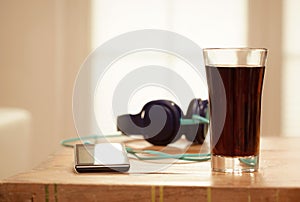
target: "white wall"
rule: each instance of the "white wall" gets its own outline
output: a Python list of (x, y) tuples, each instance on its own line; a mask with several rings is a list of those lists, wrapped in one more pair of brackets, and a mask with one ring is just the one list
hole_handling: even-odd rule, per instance
[[(248, 0), (229, 0), (225, 1), (219, 0), (191, 0), (187, 2), (180, 0), (163, 1), (159, 0), (129, 0), (125, 1), (111, 0), (92, 0), (92, 47), (95, 48), (110, 39), (117, 36), (131, 31), (143, 29), (158, 29), (171, 31), (187, 37), (196, 43), (201, 47), (239, 47), (247, 45)], [(158, 52), (143, 51), (133, 54), (127, 55), (113, 64), (105, 74), (101, 81), (102, 91), (96, 92), (96, 98), (102, 99), (101, 106), (96, 106), (96, 115), (99, 115), (98, 123), (103, 131), (109, 133), (113, 133), (116, 128), (114, 124), (116, 118), (112, 111), (111, 102), (114, 92), (116, 86), (127, 74), (135, 69), (148, 65), (159, 65), (167, 68), (175, 72), (187, 81), (196, 96), (203, 99), (207, 99), (207, 89), (201, 83), (195, 73), (188, 64), (169, 54)], [(138, 113), (147, 101), (157, 99), (167, 99), (175, 101), (182, 108), (185, 114), (188, 102), (183, 106), (176, 97), (175, 92), (167, 92), (163, 87), (159, 88), (153, 85), (151, 86), (137, 88), (135, 92), (128, 101), (128, 108), (131, 113)], [(166, 73), (165, 79), (171, 83), (175, 79)], [(200, 58), (202, 53), (198, 53)]]
[(0, 99), (0, 106), (5, 107), (16, 107), (26, 109), (32, 113), (33, 137), (34, 143), (32, 147), (32, 152), (33, 164), (36, 164), (42, 160), (46, 159), (47, 155), (59, 147), (59, 141), (64, 138), (76, 135), (73, 124), (71, 107), (72, 105), (72, 94), (73, 84), (78, 70), (85, 57), (89, 52), (89, 35), (90, 31), (89, 16), (90, 5), (89, 1), (83, 0), (29, 0), (25, 1), (13, 0), (1, 0), (0, 5)]
[(283, 46), (282, 50), (283, 54), (283, 64), (282, 68), (283, 78), (283, 88), (284, 90), (282, 96), (282, 131), (284, 135), (289, 136), (300, 136), (300, 95), (299, 91), (300, 81), (299, 77), (300, 73), (300, 12), (300, 1), (296, 0), (285, 0), (283, 3)]

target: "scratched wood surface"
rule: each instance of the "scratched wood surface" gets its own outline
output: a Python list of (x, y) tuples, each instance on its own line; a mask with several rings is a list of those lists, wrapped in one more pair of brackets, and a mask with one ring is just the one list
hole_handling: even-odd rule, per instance
[[(131, 168), (128, 173), (93, 173), (77, 174), (73, 168), (73, 148), (64, 148), (52, 155), (43, 163), (35, 169), (8, 178), (0, 182), (0, 201), (98, 201), (248, 201), (300, 201), (300, 151), (299, 146), (300, 138), (262, 138), (261, 145), (260, 171), (254, 173), (236, 174), (215, 173), (210, 171), (210, 162), (186, 162), (165, 160), (146, 162), (130, 158)], [(113, 138), (108, 141), (115, 142), (125, 141), (126, 145), (137, 148), (163, 149), (160, 147), (153, 147), (141, 140), (130, 140), (126, 138)], [(163, 148), (166, 152), (175, 153), (186, 149), (179, 142), (178, 145)], [(190, 146), (186, 152), (193, 153), (207, 150), (203, 147), (197, 146)]]

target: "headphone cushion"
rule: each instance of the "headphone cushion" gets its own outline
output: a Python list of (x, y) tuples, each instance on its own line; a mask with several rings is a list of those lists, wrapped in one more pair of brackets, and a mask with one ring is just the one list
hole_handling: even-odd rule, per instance
[[(153, 134), (153, 130), (150, 129), (154, 127), (145, 127), (143, 134), (146, 140), (155, 145), (166, 145), (177, 140), (180, 136), (181, 134), (178, 133), (180, 126), (180, 120), (183, 114), (181, 109), (174, 102), (166, 100), (156, 100), (148, 103), (143, 107), (142, 113), (145, 113), (144, 118), (147, 123), (146, 125), (149, 124), (154, 123), (156, 119), (157, 120), (164, 121), (163, 126), (160, 131), (155, 131), (155, 134)], [(160, 109), (155, 111), (156, 112), (152, 114), (152, 118), (151, 115), (151, 109), (153, 110), (155, 108)], [(165, 120), (161, 120), (163, 116), (164, 118), (165, 116)], [(154, 120), (149, 120), (152, 119)], [(155, 128), (155, 123), (154, 126)]]

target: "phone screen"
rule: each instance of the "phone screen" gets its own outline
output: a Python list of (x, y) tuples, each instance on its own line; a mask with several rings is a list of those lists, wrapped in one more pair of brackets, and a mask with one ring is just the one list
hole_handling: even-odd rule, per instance
[(75, 167), (76, 171), (80, 172), (103, 171), (118, 171), (123, 172), (128, 171), (129, 167), (129, 161), (123, 144), (117, 143), (101, 143), (99, 144), (84, 144), (76, 145), (75, 150)]

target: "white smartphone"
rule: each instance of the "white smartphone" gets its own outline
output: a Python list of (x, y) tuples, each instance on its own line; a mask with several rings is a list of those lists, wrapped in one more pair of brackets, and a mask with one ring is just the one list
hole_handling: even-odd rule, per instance
[(108, 171), (125, 172), (129, 170), (130, 166), (126, 151), (124, 145), (120, 143), (101, 143), (97, 144), (75, 144), (75, 170), (80, 173), (85, 172), (103, 172)]

